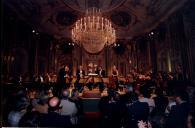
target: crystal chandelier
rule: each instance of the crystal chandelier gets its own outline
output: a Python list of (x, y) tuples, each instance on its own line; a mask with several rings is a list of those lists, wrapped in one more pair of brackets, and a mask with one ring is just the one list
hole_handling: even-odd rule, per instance
[(116, 34), (115, 30), (112, 26), (111, 22), (106, 18), (102, 17), (102, 14), (100, 10), (94, 7), (86, 10), (86, 13), (84, 17), (76, 21), (76, 23), (73, 29), (72, 30), (72, 40), (81, 46), (83, 46), (86, 51), (90, 53), (97, 53), (101, 51), (104, 47), (104, 46), (113, 44), (115, 42), (116, 38)]

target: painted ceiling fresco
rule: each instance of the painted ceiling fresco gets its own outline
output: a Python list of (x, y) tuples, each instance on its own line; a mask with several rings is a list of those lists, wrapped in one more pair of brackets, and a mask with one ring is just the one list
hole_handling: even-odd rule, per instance
[(36, 29), (41, 32), (45, 32), (52, 35), (58, 39), (65, 38), (69, 38), (71, 33), (70, 33), (73, 26), (76, 20), (83, 16), (85, 11), (89, 7), (97, 7), (101, 9), (103, 13), (103, 15), (111, 20), (113, 24), (116, 29), (117, 34), (117, 38), (127, 39), (131, 39), (132, 37), (140, 35), (150, 31), (156, 27), (160, 23), (167, 19), (172, 14), (184, 5), (187, 0), (4, 0), (4, 4), (5, 4), (16, 13), (19, 18), (28, 22)]

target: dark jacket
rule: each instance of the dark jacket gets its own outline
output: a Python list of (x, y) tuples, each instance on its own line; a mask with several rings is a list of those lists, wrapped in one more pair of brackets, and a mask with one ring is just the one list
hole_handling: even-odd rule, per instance
[(148, 104), (144, 102), (137, 101), (135, 102), (131, 105), (128, 107), (129, 117), (130, 117), (129, 122), (129, 126), (133, 128), (136, 127), (137, 127), (137, 122), (141, 120), (146, 121), (148, 120), (149, 112), (149, 108)]
[(70, 121), (70, 117), (68, 116), (64, 116), (57, 114), (59, 113), (54, 112), (50, 112), (47, 114), (42, 114), (40, 117), (40, 126), (43, 127), (60, 127), (71, 128), (72, 126), (71, 122)]
[[(77, 79), (80, 79), (80, 70), (77, 70), (76, 75)], [(85, 71), (83, 69), (82, 71), (82, 75), (84, 76), (85, 75)]]
[(166, 123), (165, 128), (187, 128), (186, 123), (187, 125), (187, 119), (189, 111), (189, 104), (187, 102), (183, 102), (185, 103), (182, 103), (178, 105), (173, 106), (170, 112), (166, 121)]
[(105, 71), (106, 70), (100, 70), (102, 71), (98, 70), (98, 75), (103, 76), (101, 77), (105, 77), (106, 76)]

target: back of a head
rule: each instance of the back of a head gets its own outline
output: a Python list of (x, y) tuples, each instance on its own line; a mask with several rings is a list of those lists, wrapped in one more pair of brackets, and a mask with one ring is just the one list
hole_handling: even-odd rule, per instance
[(143, 86), (139, 89), (140, 95), (141, 93), (144, 97), (149, 98), (149, 91), (147, 87)]
[(69, 90), (65, 89), (63, 89), (62, 92), (62, 98), (64, 99), (68, 99), (69, 95)]
[(44, 105), (48, 103), (49, 97), (47, 95), (43, 95), (40, 97), (39, 104)]
[(50, 98), (48, 103), (49, 109), (47, 110), (51, 111), (55, 111), (59, 109), (60, 107), (60, 99), (57, 97), (52, 97), (51, 100)]
[(107, 94), (108, 92), (108, 97), (110, 98), (115, 96), (115, 91), (112, 89), (108, 89)]
[(132, 103), (137, 101), (138, 99), (138, 98), (137, 94), (132, 92), (132, 94), (131, 92), (129, 96), (131, 97), (129, 97)]
[(71, 97), (73, 97), (77, 96), (78, 90), (77, 89), (73, 89), (71, 93)]
[(163, 96), (163, 90), (160, 88), (156, 88), (155, 91), (156, 95), (159, 96)]

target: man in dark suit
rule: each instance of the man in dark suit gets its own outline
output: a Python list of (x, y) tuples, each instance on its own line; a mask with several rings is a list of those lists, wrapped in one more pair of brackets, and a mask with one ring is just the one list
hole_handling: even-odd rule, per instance
[(66, 75), (65, 70), (65, 64), (64, 66), (60, 68), (58, 75), (58, 80), (57, 80), (58, 82), (58, 86), (56, 86), (56, 94), (59, 95), (60, 95), (62, 88), (64, 88), (66, 86), (65, 83), (65, 73)]
[(79, 69), (77, 69), (76, 75), (77, 79), (83, 78), (85, 76), (85, 72), (82, 65), (81, 66), (80, 64)]
[(62, 66), (64, 67), (60, 69), (59, 74), (59, 80), (58, 81), (60, 85), (60, 90), (59, 91), (63, 88), (68, 88), (70, 85), (71, 76), (72, 74), (68, 66), (66, 65), (64, 66)]
[[(101, 66), (100, 66), (97, 71), (96, 73), (99, 75), (97, 76), (104, 77), (106, 76), (105, 71), (106, 70), (103, 70)], [(99, 85), (99, 89), (101, 93), (103, 91), (105, 87), (103, 81), (101, 82), (96, 83)]]
[(101, 66), (100, 66), (98, 70), (98, 75), (102, 77), (105, 77), (106, 76), (105, 71), (106, 70), (103, 70)]
[(58, 78), (60, 79), (58, 79), (59, 83), (63, 83), (64, 82), (65, 70), (65, 66), (64, 66), (59, 70), (59, 74)]
[(76, 76), (76, 80), (75, 85), (79, 92), (81, 92), (83, 90), (83, 86), (81, 82), (80, 84), (79, 82), (81, 78), (84, 78), (85, 74), (85, 72), (82, 65), (80, 65), (78, 70), (77, 68)]

